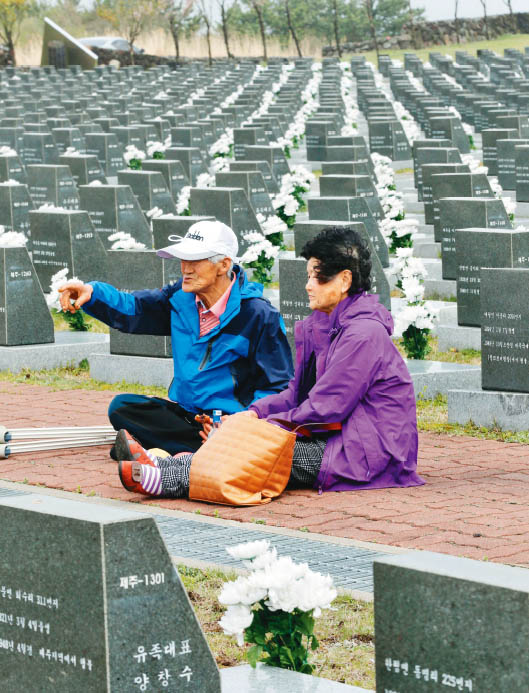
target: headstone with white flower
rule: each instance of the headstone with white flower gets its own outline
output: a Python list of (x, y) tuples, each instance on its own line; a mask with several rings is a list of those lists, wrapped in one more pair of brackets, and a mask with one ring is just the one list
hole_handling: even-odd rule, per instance
[(498, 180), (502, 188), (509, 190), (516, 190), (516, 168), (515, 164), (516, 154), (516, 146), (529, 145), (529, 139), (512, 139), (502, 139), (497, 142), (498, 170)]
[(106, 177), (98, 159), (97, 155), (91, 154), (85, 154), (70, 153), (59, 156), (59, 163), (69, 167), (74, 180), (77, 186), (92, 184), (95, 180), (102, 183), (107, 183)]
[[(110, 127), (108, 132), (115, 134), (122, 147), (133, 146), (141, 150), (145, 149), (146, 141), (146, 133), (139, 123), (135, 125), (125, 126), (118, 125)], [(152, 128), (152, 138), (154, 138), (155, 134), (154, 128)]]
[(24, 165), (33, 164), (59, 164), (59, 151), (56, 146), (51, 133), (47, 132), (28, 132), (26, 131), (23, 136), (23, 141), (21, 154)]
[(85, 138), (86, 142), (86, 153), (97, 157), (105, 176), (116, 176), (118, 170), (122, 168), (123, 164), (123, 148), (114, 133), (100, 132), (87, 133)]
[(213, 221), (216, 219), (212, 216), (181, 216), (170, 214), (158, 216), (152, 219), (152, 223), (154, 243), (154, 248), (157, 250), (168, 246), (178, 241), (178, 238), (183, 238), (186, 234), (190, 226), (200, 221)]
[(142, 243), (148, 248), (152, 248), (152, 232), (135, 196), (129, 185), (79, 185), (80, 208), (87, 211), (96, 230), (100, 235), (105, 248), (109, 249), (112, 244), (108, 239), (109, 235), (121, 231), (128, 233), (138, 242)]
[(68, 166), (61, 165), (32, 164), (27, 166), (27, 176), (29, 193), (36, 207), (45, 204), (49, 204), (68, 209), (79, 209), (79, 198), (76, 185)]
[(271, 199), (260, 171), (248, 171), (242, 172), (229, 171), (216, 173), (216, 183), (218, 187), (235, 187), (244, 189), (256, 215), (261, 214), (268, 216), (275, 214)]
[(207, 172), (207, 168), (202, 154), (199, 148), (192, 147), (168, 147), (165, 152), (166, 159), (180, 161), (183, 166), (185, 174), (192, 185), (195, 185), (198, 177), (202, 174)]
[(5, 182), (10, 180), (14, 180), (20, 183), (27, 183), (27, 176), (23, 165), (16, 151), (8, 147), (0, 147), (0, 182)]
[(487, 175), (483, 173), (444, 173), (442, 174), (436, 174), (431, 177), (432, 185), (432, 192), (434, 223), (434, 236), (436, 242), (441, 242), (440, 207), (438, 201), (442, 198), (456, 197), (489, 198), (495, 197)]
[(51, 206), (30, 212), (29, 216), (31, 235), (33, 263), (42, 286), (47, 288), (50, 284), (52, 276), (64, 268), (69, 268), (73, 276), (86, 280), (109, 281), (107, 254), (100, 236), (96, 232), (87, 212), (79, 210), (69, 210), (62, 208), (55, 208)]
[(65, 153), (68, 148), (72, 148), (81, 153), (85, 153), (86, 145), (85, 138), (77, 127), (62, 127), (60, 128), (52, 128), (51, 133), (56, 146), (60, 154)]
[(23, 145), (24, 126), (14, 126), (0, 125), (0, 147), (6, 147), (14, 150), (21, 156)]
[(245, 236), (252, 233), (260, 233), (261, 229), (255, 213), (244, 190), (240, 188), (228, 188), (213, 187), (209, 188), (191, 188), (190, 195), (190, 210), (192, 215), (201, 216), (213, 216), (230, 227), (237, 236), (239, 244), (239, 252), (243, 253), (248, 246), (248, 242)]
[(466, 164), (424, 164), (422, 167), (422, 189), (422, 200), (424, 204), (425, 224), (433, 225), (434, 221), (433, 196), (432, 179), (433, 175), (447, 173), (470, 173), (470, 167)]
[(453, 197), (439, 200), (440, 210), (441, 244), (442, 274), (443, 279), (457, 279), (457, 268), (455, 235), (457, 229), (478, 228), (505, 229), (513, 229), (502, 199), (491, 198), (473, 198)]
[(177, 202), (179, 196), (182, 190), (185, 186), (189, 186), (190, 183), (181, 161), (165, 159), (145, 159), (142, 163), (142, 170), (147, 171), (155, 171), (162, 174), (167, 188), (173, 200)]
[(412, 159), (412, 152), (405, 132), (401, 121), (397, 119), (375, 118), (368, 118), (369, 134), (369, 147), (371, 152), (375, 152), (389, 157), (393, 161), (400, 161)]
[(416, 185), (418, 193), (418, 200), (423, 201), (423, 185), (422, 166), (427, 164), (442, 163), (462, 163), (461, 154), (457, 148), (448, 147), (440, 148), (428, 148), (424, 147), (417, 151), (414, 163), (414, 170), (416, 178)]
[(362, 223), (365, 227), (369, 239), (383, 267), (389, 267), (389, 258), (387, 245), (381, 233), (377, 222), (372, 213), (366, 198), (362, 197), (309, 197), (307, 200), (309, 220), (314, 221), (327, 220)]
[(268, 161), (229, 161), (229, 170), (237, 172), (244, 171), (259, 171), (261, 174), (267, 190), (270, 195), (275, 194), (279, 192), (279, 184), (272, 172), (270, 165)]
[[(16, 181), (7, 181), (0, 184), (0, 225), (7, 231), (14, 231), (23, 233), (29, 237), (29, 213), (34, 207), (27, 185), (17, 183)], [(30, 244), (28, 249), (31, 250)]]
[(40, 282), (25, 245), (25, 240), (20, 233), (6, 231), (0, 234), (0, 347), (7, 347), (33, 344), (54, 343), (53, 321), (49, 312)]
[(486, 267), (505, 268), (529, 268), (529, 231), (522, 228), (512, 230), (503, 230), (475, 228), (456, 230), (455, 237), (457, 272), (457, 308), (458, 324), (466, 326), (481, 326), (482, 318), (480, 298), (481, 294), (481, 270)]
[(160, 209), (163, 214), (176, 214), (176, 208), (175, 203), (166, 186), (164, 177), (160, 172), (147, 170), (133, 170), (127, 169), (118, 171), (118, 184), (123, 185), (129, 185), (137, 198), (141, 208), (145, 213), (155, 208)]

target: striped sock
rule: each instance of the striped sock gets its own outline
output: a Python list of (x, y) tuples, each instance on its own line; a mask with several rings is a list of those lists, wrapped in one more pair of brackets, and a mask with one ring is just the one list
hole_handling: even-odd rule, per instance
[(146, 492), (152, 495), (160, 495), (161, 491), (161, 473), (158, 467), (151, 467), (151, 466), (141, 464), (141, 485)]
[(158, 466), (158, 460), (157, 456), (153, 454), (150, 450), (143, 448), (144, 451), (146, 455), (151, 461), (156, 466)]

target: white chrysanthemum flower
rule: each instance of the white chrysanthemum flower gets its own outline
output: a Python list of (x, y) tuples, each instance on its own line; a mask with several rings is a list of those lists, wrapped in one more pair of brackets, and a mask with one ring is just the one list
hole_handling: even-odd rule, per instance
[(147, 155), (143, 151), (138, 149), (135, 145), (128, 145), (125, 150), (123, 156), (125, 163), (129, 164), (131, 160), (136, 159), (141, 161), (145, 159)]
[(24, 247), (28, 240), (26, 236), (22, 232), (9, 231), (5, 231), (4, 227), (0, 226), (0, 248)]
[(177, 214), (182, 215), (188, 210), (189, 206), (191, 186), (184, 186), (181, 190), (179, 194), (176, 206)]
[(111, 250), (143, 250), (147, 247), (143, 243), (136, 241), (129, 233), (118, 231), (108, 236), (108, 241), (114, 241), (111, 247)]

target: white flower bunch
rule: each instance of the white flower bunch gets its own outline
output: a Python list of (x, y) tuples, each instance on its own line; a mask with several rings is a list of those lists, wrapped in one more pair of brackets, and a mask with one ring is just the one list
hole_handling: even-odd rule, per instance
[(0, 146), (0, 156), (17, 156), (17, 151), (8, 146)]
[(6, 231), (4, 226), (0, 226), (0, 248), (20, 247), (24, 247), (28, 240), (24, 234), (19, 232), (11, 231)]
[(111, 250), (143, 250), (146, 246), (142, 243), (135, 240), (129, 233), (118, 231), (108, 236), (108, 241), (114, 241), (111, 247)]
[(406, 331), (411, 324), (418, 329), (425, 329), (430, 330), (434, 327), (437, 316), (436, 311), (430, 306), (423, 302), (415, 304), (409, 304), (402, 309), (397, 315), (395, 321), (395, 332), (402, 333)]
[(215, 174), (221, 172), (228, 172), (230, 169), (230, 161), (233, 160), (227, 157), (221, 156), (220, 157), (216, 157), (212, 159), (210, 165), (210, 169), (214, 175)]
[(69, 211), (67, 209), (63, 207), (57, 206), (51, 203), (44, 203), (38, 207), (36, 211), (53, 212), (65, 212)]
[(312, 571), (306, 563), (297, 564), (288, 556), (279, 558), (275, 549), (270, 549), (270, 543), (265, 540), (237, 546), (226, 550), (234, 557), (241, 558), (245, 566), (252, 571), (248, 576), (242, 576), (231, 582), (225, 583), (219, 596), (219, 602), (229, 607), (219, 622), (225, 633), (236, 636), (240, 647), (244, 642), (244, 631), (251, 625), (254, 616), (251, 607), (259, 603), (271, 611), (279, 610), (290, 613), (297, 609), (304, 612), (312, 612), (314, 617), (319, 617), (322, 609), (330, 607), (337, 594), (330, 576)]
[(402, 125), (407, 138), (410, 144), (421, 137), (421, 132), (420, 128), (412, 116), (402, 104), (400, 101), (394, 101), (393, 104), (395, 112)]
[(417, 230), (418, 220), (411, 218), (406, 218), (401, 220), (397, 220), (389, 217), (387, 217), (379, 222), (379, 229), (385, 240), (388, 245), (391, 245), (393, 232), (398, 239), (409, 234), (413, 235)]
[(468, 154), (462, 154), (461, 157), (462, 163), (468, 165), (471, 173), (483, 173), (486, 175), (488, 172), (488, 167), (481, 165), (483, 164), (470, 153)]
[(78, 157), (82, 155), (81, 152), (80, 152), (70, 145), (69, 147), (67, 147), (65, 151), (65, 155), (73, 157)]
[(280, 192), (276, 195), (271, 197), (273, 207), (277, 210), (278, 209), (283, 208), (285, 216), (294, 216), (297, 212), (300, 206), (299, 202), (293, 195), (285, 191), (280, 190)]
[(163, 210), (158, 207), (154, 207), (152, 208), (146, 212), (146, 216), (150, 219), (153, 220), (151, 219), (157, 218), (163, 215)]
[(462, 126), (464, 131), (467, 136), (473, 136), (474, 134), (474, 127), (467, 123), (462, 121)]
[(90, 186), (99, 186), (103, 184), (100, 180), (94, 180), (87, 184)]
[(304, 192), (309, 192), (311, 185), (315, 180), (315, 177), (313, 173), (300, 164), (291, 168), (289, 173), (283, 174), (281, 181), (281, 192), (291, 193), (296, 187), (300, 187), (304, 188)]
[(221, 156), (229, 156), (231, 147), (233, 144), (233, 129), (229, 129), (229, 130), (222, 134), (218, 140), (212, 144), (209, 150), (210, 157)]
[(201, 188), (208, 188), (214, 186), (215, 182), (215, 176), (211, 174), (207, 173), (202, 173), (197, 177), (196, 186), (194, 187)]
[(509, 217), (514, 217), (516, 210), (517, 206), (516, 202), (512, 197), (508, 196), (502, 196), (501, 199), (503, 203), (507, 213)]
[(424, 86), (420, 80), (415, 77), (411, 71), (406, 71), (406, 74), (410, 82), (417, 91), (426, 92), (426, 90)]
[(397, 191), (388, 189), (387, 187), (376, 186), (377, 191), (384, 213), (387, 218), (394, 219), (399, 216), (404, 215), (404, 209), (403, 194)]
[(266, 239), (264, 235), (258, 232), (251, 232), (243, 235), (246, 241), (251, 244), (247, 249), (240, 259), (240, 260), (243, 265), (247, 265), (258, 260), (261, 254), (264, 253), (265, 258), (277, 258), (279, 253), (279, 248)]
[(184, 214), (189, 208), (190, 194), (191, 186), (184, 186), (181, 190), (179, 194), (178, 199), (176, 204), (177, 214), (180, 215)]
[(13, 179), (7, 179), (9, 180), (0, 182), (0, 185), (7, 186), (17, 186), (22, 184), (18, 181)]
[(426, 278), (427, 274), (424, 264), (421, 259), (413, 256), (413, 248), (397, 248), (396, 253), (397, 260), (392, 271), (396, 276), (398, 281), (408, 280), (406, 279), (414, 278), (422, 282)]
[(390, 158), (375, 152), (371, 154), (371, 159), (373, 163), (375, 175), (379, 186), (385, 187), (394, 186), (394, 172), (392, 167)]
[(72, 277), (72, 279), (68, 280), (67, 277), (69, 271), (68, 267), (65, 267), (60, 270), (51, 277), (50, 287), (50, 291), (46, 299), (47, 304), (49, 308), (56, 308), (57, 310), (61, 310), (59, 299), (59, 293), (58, 288), (69, 281), (78, 281), (78, 277)]
[(260, 213), (259, 212), (256, 216), (262, 230), (263, 235), (266, 236), (281, 232), (282, 233), (288, 230), (288, 228), (284, 221), (283, 221), (276, 215), (270, 215), (267, 217)]
[(147, 155), (143, 151), (138, 149), (135, 145), (128, 145), (125, 150), (123, 157), (126, 164), (128, 165), (132, 159), (136, 159), (141, 161), (145, 159)]
[[(156, 141), (147, 141), (146, 146), (146, 150), (148, 158), (152, 158), (155, 153), (161, 153), (165, 152), (169, 145), (164, 142)], [(140, 157), (135, 157), (138, 158)]]

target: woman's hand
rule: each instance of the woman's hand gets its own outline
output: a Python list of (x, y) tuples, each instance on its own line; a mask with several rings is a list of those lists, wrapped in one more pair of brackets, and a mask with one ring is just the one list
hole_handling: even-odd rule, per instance
[[(212, 425), (209, 423), (202, 423), (203, 430), (199, 431), (199, 435), (202, 439), (203, 443), (208, 439), (209, 434), (212, 429)], [(243, 415), (259, 418), (256, 412), (252, 410), (245, 410), (232, 415), (225, 415), (221, 417), (221, 422), (223, 422), (230, 416), (236, 416)]]

